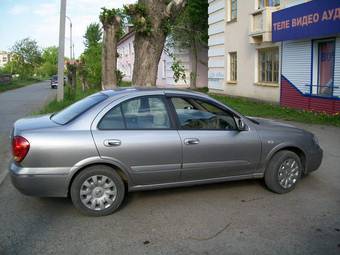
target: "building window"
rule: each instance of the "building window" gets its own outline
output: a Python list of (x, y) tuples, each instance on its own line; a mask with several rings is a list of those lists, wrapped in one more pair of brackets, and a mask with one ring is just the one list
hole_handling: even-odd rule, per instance
[(128, 76), (131, 76), (132, 72), (132, 68), (131, 64), (128, 64)]
[(165, 79), (166, 77), (166, 60), (163, 60), (162, 71), (162, 78)]
[(3, 62), (7, 62), (7, 57), (4, 56), (2, 60)]
[(237, 81), (237, 53), (235, 52), (231, 52), (230, 54), (229, 52), (230, 66), (230, 81)]
[(280, 0), (258, 0), (258, 8), (261, 9), (265, 7), (272, 7), (279, 6), (280, 4)]
[(325, 40), (316, 41), (314, 45), (314, 49), (313, 70), (313, 82), (311, 90), (313, 94), (316, 94), (322, 96), (333, 96), (334, 84), (334, 78), (335, 56), (335, 39)]
[(273, 83), (277, 84), (278, 83), (279, 73), (279, 49), (277, 48), (267, 48), (265, 49), (259, 49), (258, 52), (258, 71), (259, 69), (258, 81), (262, 83)]
[(230, 17), (229, 20), (232, 21), (237, 19), (237, 0), (230, 0), (230, 9), (229, 7), (230, 11), (229, 16)]

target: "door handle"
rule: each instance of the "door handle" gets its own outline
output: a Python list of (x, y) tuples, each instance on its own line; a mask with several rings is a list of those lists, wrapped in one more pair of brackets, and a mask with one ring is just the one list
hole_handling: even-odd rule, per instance
[(108, 147), (112, 147), (119, 146), (121, 145), (121, 141), (117, 139), (109, 139), (104, 141), (104, 146)]
[(184, 143), (187, 145), (194, 145), (199, 144), (200, 140), (197, 138), (188, 138), (184, 140)]

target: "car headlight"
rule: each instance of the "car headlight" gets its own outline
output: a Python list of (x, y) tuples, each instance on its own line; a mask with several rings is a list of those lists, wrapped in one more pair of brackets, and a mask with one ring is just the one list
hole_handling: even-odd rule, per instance
[(317, 145), (319, 145), (319, 141), (316, 135), (313, 134), (312, 138), (313, 138), (314, 143)]

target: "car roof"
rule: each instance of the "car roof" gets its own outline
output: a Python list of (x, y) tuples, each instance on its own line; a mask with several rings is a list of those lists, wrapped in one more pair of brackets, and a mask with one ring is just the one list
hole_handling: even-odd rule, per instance
[(109, 97), (114, 97), (118, 95), (127, 94), (131, 95), (134, 94), (143, 95), (143, 94), (147, 95), (151, 93), (158, 94), (178, 94), (185, 95), (200, 96), (207, 97), (207, 95), (203, 93), (187, 89), (166, 88), (148, 87), (139, 87), (135, 86), (137, 87), (122, 87), (111, 90), (104, 90), (100, 92), (108, 96)]

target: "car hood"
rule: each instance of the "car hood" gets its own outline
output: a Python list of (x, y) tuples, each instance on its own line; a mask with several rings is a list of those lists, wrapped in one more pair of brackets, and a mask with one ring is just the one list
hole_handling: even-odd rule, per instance
[(30, 130), (34, 130), (44, 128), (50, 128), (60, 126), (54, 122), (50, 119), (51, 115), (52, 114), (46, 114), (48, 115), (43, 115), (31, 117), (23, 118), (16, 121), (14, 125), (14, 131), (16, 136), (17, 134), (17, 132), (22, 131)]
[(256, 117), (247, 117), (252, 120), (253, 120), (259, 124), (257, 125), (261, 128), (268, 128), (278, 130), (287, 131), (291, 131), (306, 132), (305, 130), (298, 128), (293, 125), (279, 122), (279, 121), (268, 119)]

